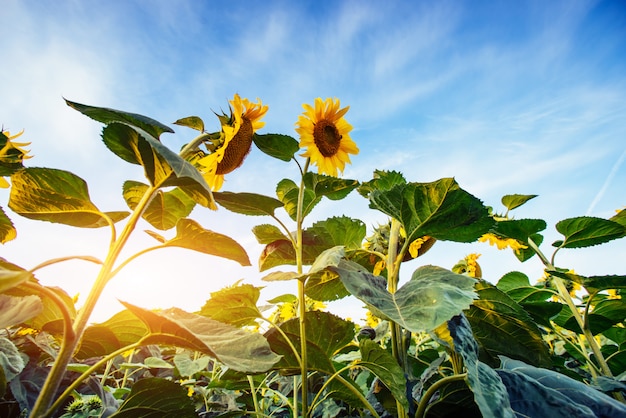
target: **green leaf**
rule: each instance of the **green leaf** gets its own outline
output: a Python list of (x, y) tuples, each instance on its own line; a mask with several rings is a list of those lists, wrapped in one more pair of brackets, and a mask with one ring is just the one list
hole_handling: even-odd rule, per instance
[(616, 222), (606, 219), (591, 217), (578, 217), (562, 220), (556, 224), (556, 229), (565, 236), (565, 240), (554, 242), (552, 246), (566, 248), (579, 248), (592, 246), (608, 242), (612, 240), (620, 238), (626, 235), (626, 227)]
[[(305, 294), (315, 300), (322, 301), (332, 301), (340, 299), (350, 295), (350, 292), (345, 287), (341, 281), (339, 275), (329, 270), (325, 270), (309, 276), (305, 284)], [(339, 265), (343, 264), (342, 260)]]
[(278, 240), (288, 240), (288, 237), (285, 236), (279, 228), (273, 225), (269, 224), (261, 224), (263, 225), (258, 225), (252, 228), (252, 231), (256, 238), (259, 244), (268, 244)]
[[(296, 262), (295, 252), (292, 242), (286, 239), (280, 239), (266, 245), (259, 258), (259, 270), (263, 271), (276, 266), (289, 264), (293, 266)], [(302, 263), (305, 265), (312, 264), (315, 260), (323, 251), (336, 245), (332, 237), (325, 228), (317, 229), (315, 228), (317, 224), (313, 224), (313, 228), (309, 228), (303, 231), (303, 258)], [(337, 231), (340, 235), (342, 231)], [(339, 245), (343, 244), (340, 241)]]
[(145, 324), (132, 313), (128, 310), (122, 310), (114, 315), (106, 321), (102, 323), (90, 325), (86, 329), (76, 354), (77, 359), (85, 359), (105, 356), (121, 348), (135, 343), (147, 335), (149, 331)]
[(184, 126), (204, 133), (204, 122), (200, 117), (196, 116), (188, 116), (190, 117), (181, 118), (174, 122), (175, 125)]
[(12, 240), (17, 236), (17, 232), (12, 222), (0, 205), (0, 243), (4, 244)]
[(348, 250), (361, 248), (362, 243), (366, 235), (366, 226), (362, 221), (344, 216), (339, 217), (332, 217), (322, 221), (315, 222), (311, 227), (306, 230), (308, 234), (318, 237), (317, 241), (326, 249), (335, 246), (343, 246)]
[(89, 117), (104, 124), (109, 124), (113, 122), (117, 122), (139, 128), (151, 135), (157, 138), (164, 132), (175, 133), (172, 129), (165, 125), (155, 120), (145, 116), (133, 113), (126, 112), (108, 108), (97, 107), (81, 104), (66, 100), (67, 105)]
[(345, 197), (360, 184), (358, 181), (323, 175), (312, 172), (307, 172), (304, 177), (305, 186), (314, 192), (316, 197), (326, 197), (332, 200), (339, 200)]
[(247, 325), (255, 325), (258, 318), (263, 318), (256, 305), (259, 299), (261, 287), (257, 287), (247, 284), (224, 288), (216, 292), (211, 292), (211, 297), (200, 310), (199, 314), (213, 319), (218, 321), (240, 327)]
[(509, 391), (511, 402), (519, 416), (572, 417), (611, 417), (626, 416), (626, 406), (613, 398), (585, 384), (560, 373), (547, 369), (534, 367), (523, 362), (501, 356), (501, 368), (498, 372)]
[(77, 227), (94, 228), (106, 225), (103, 221), (105, 216), (90, 200), (87, 185), (85, 181), (72, 173), (62, 170), (43, 168), (26, 168), (12, 175), (12, 186), (10, 194), (9, 206), (13, 211), (26, 218), (64, 224)]
[(143, 364), (148, 368), (174, 369), (174, 366), (161, 358), (157, 357), (148, 357), (143, 360)]
[[(278, 184), (276, 190), (276, 194), (278, 198), (283, 204), (285, 210), (292, 220), (297, 221), (297, 208), (299, 191), (299, 187), (290, 179), (283, 179)], [(316, 196), (314, 191), (309, 188), (305, 188), (304, 192), (302, 213), (303, 217), (310, 213), (315, 206), (321, 199), (321, 197)]]
[(286, 265), (295, 265), (295, 259), (296, 255), (291, 241), (285, 239), (281, 240), (277, 240), (266, 245), (259, 257), (259, 271), (261, 272), (277, 266)]
[[(355, 334), (354, 324), (327, 312), (311, 311), (306, 313), (305, 320), (307, 344), (307, 361), (309, 369), (321, 371), (331, 375), (336, 371), (332, 359), (338, 352), (351, 342)], [(275, 366), (274, 369), (281, 369), (285, 372), (300, 373), (300, 366), (298, 361), (290, 347), (279, 332), (272, 328), (265, 335), (274, 352), (283, 357)], [(279, 325), (295, 347), (300, 347), (300, 328), (299, 319), (295, 318)]]
[[(141, 216), (155, 228), (161, 230), (167, 230), (173, 228), (180, 219), (189, 216), (195, 205), (195, 201), (190, 198), (186, 193), (177, 188), (167, 192), (160, 190), (157, 191)], [(148, 186), (142, 183), (133, 181), (126, 181), (123, 186), (123, 196), (130, 209), (134, 210), (139, 202), (148, 190)]]
[[(63, 316), (61, 311), (57, 304), (49, 297), (43, 293), (37, 292), (41, 300), (43, 307), (42, 311), (37, 315), (29, 319), (24, 321), (24, 325), (37, 330), (43, 330), (55, 335), (59, 335), (63, 333)], [(57, 287), (45, 287), (56, 294), (58, 298), (64, 303), (66, 311), (68, 312), (71, 319), (75, 318), (76, 312), (73, 299), (62, 289)], [(26, 287), (18, 286), (5, 291), (7, 295), (22, 297), (37, 293), (32, 290), (32, 286)], [(28, 284), (31, 285), (40, 286), (35, 280)]]
[(197, 373), (201, 372), (207, 369), (209, 363), (211, 359), (208, 357), (202, 356), (194, 360), (192, 360), (188, 352), (185, 352), (174, 355), (173, 361), (180, 375), (186, 377), (190, 377)]
[(570, 273), (554, 270), (545, 270), (548, 274), (580, 284), (589, 291), (595, 290), (622, 289), (626, 288), (626, 276), (622, 275), (614, 275), (592, 276), (588, 277)]
[(502, 197), (501, 201), (503, 205), (508, 209), (506, 210), (512, 210), (523, 205), (528, 201), (538, 196), (539, 195), (527, 195), (513, 194), (511, 195), (506, 195)]
[(229, 259), (237, 262), (243, 266), (251, 266), (249, 258), (244, 248), (238, 242), (227, 236), (202, 228), (196, 221), (182, 217), (178, 222), (176, 226), (178, 235), (174, 238), (162, 244), (167, 247), (178, 247), (185, 248), (207, 254)]
[(445, 178), (431, 183), (413, 183), (397, 185), (387, 191), (373, 190), (370, 194), (370, 207), (378, 210), (401, 222), (407, 234), (407, 240), (411, 242), (420, 237), (428, 236), (441, 240), (446, 240), (460, 242), (472, 242), (476, 240), (490, 229), (494, 222), (482, 202), (459, 187), (455, 180), (451, 178)]
[(361, 353), (361, 360), (358, 364), (359, 368), (363, 368), (368, 370), (379, 378), (392, 393), (395, 398), (407, 411), (409, 407), (406, 395), (406, 380), (403, 370), (389, 353), (372, 340), (366, 339), (362, 339), (359, 344), (359, 348)]
[(33, 279), (33, 274), (27, 271), (22, 269), (18, 269), (8, 268), (3, 265), (0, 265), (0, 293), (3, 293), (8, 290), (28, 281)]
[(177, 308), (171, 308), (159, 313), (140, 308), (125, 302), (120, 302), (128, 309), (141, 319), (150, 330), (150, 334), (142, 339), (142, 344), (158, 344), (173, 345), (203, 353), (215, 358), (226, 366), (241, 372), (264, 372), (271, 368), (277, 361), (279, 357), (271, 351), (269, 345), (263, 336), (228, 325), (203, 316), (188, 313)]
[(373, 180), (363, 183), (358, 187), (358, 191), (363, 197), (368, 198), (370, 193), (374, 190), (383, 191), (387, 191), (397, 185), (407, 184), (407, 182), (403, 175), (400, 172), (394, 171), (374, 170)]
[(324, 270), (330, 266), (338, 266), (340, 262), (345, 256), (345, 247), (340, 245), (326, 250), (319, 255), (309, 270), (309, 274), (314, 274), (320, 272)]
[(481, 281), (476, 286), (479, 297), (465, 314), (474, 332), (475, 337), (478, 343), (493, 362), (497, 364), (497, 355), (503, 355), (520, 359), (536, 365), (547, 365), (551, 364), (549, 348), (543, 339), (543, 335), (527, 312), (517, 303), (503, 292), (485, 281)]
[[(498, 221), (495, 226), (495, 234), (500, 237), (507, 238), (511, 238), (527, 245), (530, 237), (533, 241), (533, 242), (538, 245), (542, 242), (543, 238), (538, 232), (544, 230), (547, 226), (545, 220), (535, 219), (522, 219), (518, 220), (510, 220)], [(532, 257), (536, 253), (530, 248), (525, 248), (515, 253), (522, 262)]]
[(43, 310), (43, 305), (41, 299), (37, 296), (33, 295), (18, 297), (0, 294), (0, 329), (8, 328), (22, 323), (40, 314)]
[(256, 146), (264, 153), (270, 156), (286, 162), (291, 160), (300, 147), (298, 141), (291, 136), (279, 134), (254, 134), (253, 140)]
[(518, 272), (511, 272), (504, 275), (497, 283), (497, 288), (506, 293), (510, 297), (518, 303), (544, 301), (550, 298), (554, 295), (554, 292), (546, 289), (534, 286), (531, 286), (528, 278), (524, 273)]
[(19, 375), (26, 365), (17, 347), (13, 343), (12, 341), (4, 337), (0, 337), (0, 369), (6, 382), (9, 382)]
[(476, 297), (473, 289), (474, 279), (464, 275), (460, 275), (436, 266), (424, 266), (417, 269), (410, 280), (393, 294), (388, 292), (386, 279), (380, 276), (374, 276), (362, 267), (354, 263), (347, 263), (342, 267), (330, 267), (329, 269), (337, 273), (345, 287), (356, 297), (365, 302), (375, 315), (395, 322), (411, 332), (419, 332), (433, 329), (468, 307)]
[(610, 220), (618, 223), (626, 227), (626, 209), (621, 209), (623, 210), (617, 211), (619, 212), (608, 220)]
[(490, 367), (478, 359), (478, 346), (472, 334), (472, 329), (464, 315), (457, 315), (448, 322), (448, 328), (454, 343), (454, 350), (462, 356), (464, 361), (467, 372), (466, 382), (471, 389), (474, 395), (474, 400), (479, 407), (483, 416), (488, 417), (500, 417), (513, 418), (516, 416), (511, 407), (508, 394), (506, 389), (497, 373)]
[(180, 385), (167, 379), (157, 378), (144, 378), (137, 381), (131, 388), (131, 392), (116, 412), (109, 416), (112, 418), (135, 418), (139, 417), (166, 418), (196, 418), (197, 416), (193, 402), (191, 398), (187, 396), (187, 390)]
[(274, 210), (284, 205), (282, 202), (273, 198), (258, 194), (250, 193), (217, 192), (213, 194), (216, 201), (225, 208), (233, 212), (246, 215), (257, 216), (274, 216)]

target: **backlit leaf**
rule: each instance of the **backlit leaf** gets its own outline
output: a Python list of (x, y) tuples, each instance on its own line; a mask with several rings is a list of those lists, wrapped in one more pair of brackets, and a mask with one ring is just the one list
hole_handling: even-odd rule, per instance
[[(283, 179), (278, 184), (276, 190), (276, 194), (279, 200), (284, 204), (284, 209), (294, 222), (297, 218), (297, 208), (299, 191), (299, 187), (290, 179)], [(311, 212), (311, 211), (322, 198), (315, 195), (314, 191), (309, 188), (305, 188), (304, 193), (303, 200), (302, 215), (305, 216)]]
[(164, 243), (165, 246), (174, 247), (181, 247), (207, 254), (229, 259), (237, 262), (243, 266), (247, 266), (251, 265), (247, 253), (239, 243), (230, 237), (202, 228), (196, 221), (185, 218), (181, 218), (176, 225), (177, 231), (176, 237)]
[[(14, 345), (12, 341), (1, 335), (0, 340), (0, 372), (3, 376), (5, 385), (19, 375), (26, 365), (18, 348)], [(0, 383), (2, 383), (1, 379)], [(2, 388), (1, 384), (0, 388)]]
[(361, 184), (358, 188), (358, 192), (364, 197), (368, 198), (371, 191), (375, 190), (382, 191), (387, 191), (397, 185), (406, 184), (407, 182), (403, 175), (399, 172), (395, 171), (391, 171), (375, 170), (374, 172), (373, 179), (367, 182)]
[(275, 241), (280, 240), (286, 240), (288, 239), (279, 228), (273, 225), (269, 224), (261, 224), (263, 225), (258, 225), (252, 228), (252, 231), (256, 238), (259, 244), (268, 244)]
[(215, 192), (214, 195), (215, 201), (225, 208), (233, 212), (246, 215), (259, 216), (273, 216), (276, 209), (284, 205), (283, 203), (273, 198), (259, 194), (251, 193)]
[(626, 227), (626, 209), (621, 209), (617, 214), (610, 218), (610, 220), (618, 223)]
[(332, 200), (338, 200), (342, 199), (346, 196), (359, 185), (359, 181), (353, 180), (345, 179), (319, 174), (312, 172), (307, 172), (304, 177), (305, 186), (314, 192), (316, 197), (326, 197)]
[(110, 416), (110, 418), (135, 418), (139, 417), (166, 418), (196, 418), (197, 416), (192, 399), (187, 394), (187, 389), (183, 387), (179, 384), (169, 380), (160, 378), (144, 378), (138, 380), (132, 387), (129, 394), (117, 411)]
[(408, 401), (406, 395), (406, 379), (403, 371), (391, 354), (386, 351), (379, 345), (373, 341), (368, 339), (362, 339), (359, 345), (361, 356), (361, 360), (358, 364), (359, 368), (364, 368), (368, 370), (378, 377), (393, 394), (395, 399), (408, 410)]
[(502, 197), (501, 201), (503, 205), (508, 209), (506, 210), (512, 210), (523, 205), (528, 201), (538, 196), (539, 195), (527, 195), (513, 194), (511, 195), (506, 195)]
[(254, 134), (253, 140), (256, 146), (264, 153), (270, 156), (286, 162), (290, 161), (294, 156), (294, 155), (300, 148), (297, 140), (291, 136), (280, 134)]
[(562, 220), (556, 224), (556, 229), (565, 236), (565, 240), (555, 242), (553, 246), (565, 248), (579, 248), (592, 246), (608, 242), (612, 240), (626, 236), (626, 227), (616, 222), (602, 218), (588, 217), (578, 217)]
[(366, 227), (364, 223), (357, 219), (353, 219), (345, 216), (339, 217), (332, 217), (325, 220), (316, 222), (309, 228), (307, 228), (307, 233), (320, 238), (318, 241), (323, 241), (328, 248), (335, 246), (344, 246), (347, 250), (360, 248), (366, 234)]
[(201, 315), (209, 317), (217, 321), (230, 324), (235, 326), (256, 325), (255, 319), (263, 317), (256, 305), (260, 295), (261, 288), (246, 284), (237, 286), (227, 287), (215, 292), (211, 292), (211, 297), (204, 305), (198, 313)]
[(72, 173), (62, 170), (43, 168), (26, 168), (15, 173), (12, 177), (12, 186), (10, 194), (9, 207), (15, 212), (29, 219), (41, 220), (73, 226), (91, 228), (103, 226), (101, 222), (104, 216), (90, 200), (87, 185), (85, 181)]
[(175, 125), (183, 126), (202, 132), (204, 131), (204, 122), (200, 117), (196, 116), (188, 116), (190, 117), (181, 118), (174, 122)]
[(17, 232), (12, 222), (0, 205), (0, 243), (4, 244), (16, 238)]
[(409, 331), (416, 332), (433, 329), (470, 306), (476, 295), (473, 289), (475, 280), (465, 275), (460, 275), (436, 266), (424, 266), (417, 269), (413, 274), (412, 278), (393, 294), (388, 291), (386, 279), (380, 276), (374, 276), (362, 267), (354, 263), (346, 263), (341, 267), (332, 267), (328, 268), (340, 276), (342, 282), (351, 294), (365, 302), (375, 315), (394, 321)]
[(203, 353), (215, 358), (228, 367), (241, 372), (263, 372), (268, 370), (278, 361), (279, 357), (271, 351), (267, 342), (260, 334), (247, 331), (219, 322), (207, 317), (189, 313), (176, 308), (171, 308), (157, 313), (123, 302), (127, 308), (141, 319), (150, 330), (150, 334), (141, 341), (146, 344), (157, 344), (174, 345)]
[[(195, 205), (195, 201), (191, 199), (188, 195), (177, 188), (165, 192), (158, 190), (153, 197), (141, 216), (155, 228), (161, 230), (168, 230), (175, 226), (179, 219), (184, 218), (190, 214)], [(126, 181), (123, 186), (123, 195), (129, 207), (134, 210), (138, 203), (148, 190), (148, 186), (139, 182), (131, 181)]]
[(16, 269), (5, 267), (4, 265), (0, 265), (0, 293), (2, 293), (9, 289), (19, 286), (20, 284), (30, 280), (33, 278), (33, 274), (25, 270), (21, 269)]
[(77, 358), (82, 359), (105, 356), (121, 348), (135, 343), (147, 335), (149, 331), (145, 324), (132, 313), (128, 310), (122, 310), (114, 315), (105, 322), (91, 325), (87, 327), (76, 353)]
[(407, 240), (411, 241), (424, 236), (429, 236), (439, 240), (446, 240), (460, 242), (473, 242), (489, 230), (494, 221), (489, 215), (488, 211), (481, 201), (459, 187), (455, 180), (451, 178), (446, 178), (430, 183), (419, 183), (399, 184), (386, 191), (374, 190), (370, 193), (370, 207), (378, 210), (401, 222), (407, 234)]
[(40, 314), (43, 310), (43, 305), (41, 299), (37, 296), (31, 295), (19, 297), (0, 294), (0, 328), (8, 328), (22, 323)]

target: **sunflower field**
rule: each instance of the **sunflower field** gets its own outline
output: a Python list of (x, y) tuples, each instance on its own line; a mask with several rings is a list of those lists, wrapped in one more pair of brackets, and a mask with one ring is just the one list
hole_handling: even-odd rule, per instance
[[(317, 99), (305, 108), (295, 124), (299, 140), (286, 134), (259, 134), (268, 106), (234, 95), (228, 114), (217, 115), (221, 130), (207, 133), (203, 119), (191, 115), (174, 123), (198, 134), (177, 153), (160, 141), (161, 134), (175, 132), (169, 126), (142, 115), (66, 101), (68, 106), (103, 125), (101, 140), (120, 160), (143, 167), (145, 181), (126, 180), (121, 191), (128, 208), (104, 213), (91, 201), (86, 181), (67, 170), (26, 166), (28, 144), (6, 131), (0, 133), (0, 187), (10, 188), (9, 201), (0, 210), (0, 238), (3, 244), (17, 237), (12, 216), (82, 228), (109, 229), (110, 238), (107, 257), (71, 256), (22, 267), (0, 257), (0, 416), (5, 417), (417, 417), (626, 417), (626, 304), (620, 294), (626, 286), (626, 275), (582, 276), (558, 262), (558, 252), (606, 244), (626, 236), (626, 209), (609, 219), (585, 216), (563, 219), (554, 226), (563, 238), (544, 244), (542, 232), (549, 226), (542, 219), (516, 219), (510, 214), (536, 195), (505, 195), (500, 210), (486, 206), (450, 177), (424, 183), (409, 181), (401, 172), (376, 170), (369, 180), (342, 179), (343, 170), (359, 152), (339, 99)], [(189, 217), (195, 206), (262, 219), (251, 231), (263, 249), (257, 264), (268, 287), (290, 281), (298, 290), (261, 303), (261, 288), (241, 280), (212, 294), (196, 313), (174, 307), (155, 311), (122, 301), (125, 309), (100, 324), (89, 320), (106, 286), (128, 263), (151, 251), (166, 248), (183, 248), (250, 266), (247, 250), (232, 237), (206, 229)], [(450, 269), (424, 263), (400, 282), (400, 269), (443, 241), (466, 243), (483, 241), (513, 252), (520, 262), (541, 263), (545, 276), (538, 282), (515, 270), (493, 283), (483, 279), (477, 253), (450, 260)], [(243, 164), (253, 144), (269, 157), (297, 165), (299, 178), (277, 179), (275, 196), (223, 191), (224, 178)], [(39, 269), (77, 259), (99, 265), (91, 290), (80, 307), (64, 289), (42, 285), (37, 277)], [(368, 232), (364, 222), (342, 214), (312, 223), (304, 222), (319, 202), (329, 200), (338, 203), (352, 193), (362, 195), (372, 210), (383, 213), (389, 221)], [(367, 309), (367, 323), (358, 324), (327, 311), (325, 303), (346, 298), (359, 299)], [(123, 250), (140, 225), (147, 225), (155, 245), (127, 257)], [(174, 231), (173, 239), (162, 236), (162, 231)]]

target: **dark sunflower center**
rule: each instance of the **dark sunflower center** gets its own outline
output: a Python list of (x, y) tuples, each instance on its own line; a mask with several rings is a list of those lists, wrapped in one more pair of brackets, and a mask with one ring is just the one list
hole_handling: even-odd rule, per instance
[(217, 164), (216, 174), (221, 175), (227, 174), (240, 167), (251, 148), (254, 131), (251, 121), (244, 117), (242, 119), (242, 123), (238, 131), (228, 144), (222, 160)]
[(316, 145), (321, 154), (325, 157), (330, 157), (335, 155), (339, 150), (342, 137), (334, 124), (326, 119), (323, 119), (315, 124), (313, 136)]

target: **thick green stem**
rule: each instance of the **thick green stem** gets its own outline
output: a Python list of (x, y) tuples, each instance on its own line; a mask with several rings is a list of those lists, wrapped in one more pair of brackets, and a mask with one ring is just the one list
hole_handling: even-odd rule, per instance
[[(308, 413), (308, 384), (307, 379), (308, 373), (307, 350), (306, 325), (306, 314), (305, 279), (300, 278), (298, 282), (299, 327), (300, 331), (301, 384), (302, 417), (306, 417)], [(309, 166), (310, 160), (307, 159), (304, 167), (299, 189), (296, 222), (296, 264), (298, 277), (303, 274), (303, 222), (304, 218), (303, 211), (305, 184), (304, 186), (304, 178)]]
[(415, 418), (423, 418), (425, 415), (426, 409), (429, 403), (429, 401), (436, 392), (439, 389), (446, 384), (457, 381), (461, 381), (465, 379), (466, 374), (459, 374), (455, 375), (449, 376), (442, 378), (444, 379), (439, 380), (429, 387), (420, 400), (418, 406), (415, 416)]
[(63, 340), (61, 348), (31, 412), (31, 417), (35, 418), (46, 417), (54, 411), (48, 409), (52, 403), (54, 397), (65, 374), (66, 369), (85, 330), (92, 312), (104, 288), (108, 282), (114, 265), (119, 255), (134, 229), (144, 210), (158, 187), (153, 187), (148, 189), (130, 217), (124, 229), (112, 246), (91, 289), (83, 306), (78, 313), (73, 326), (73, 335), (65, 334)]
[(195, 151), (202, 142), (210, 138), (210, 134), (206, 133), (202, 133), (195, 138), (191, 141), (181, 150), (179, 154), (181, 158), (186, 159), (191, 153)]

